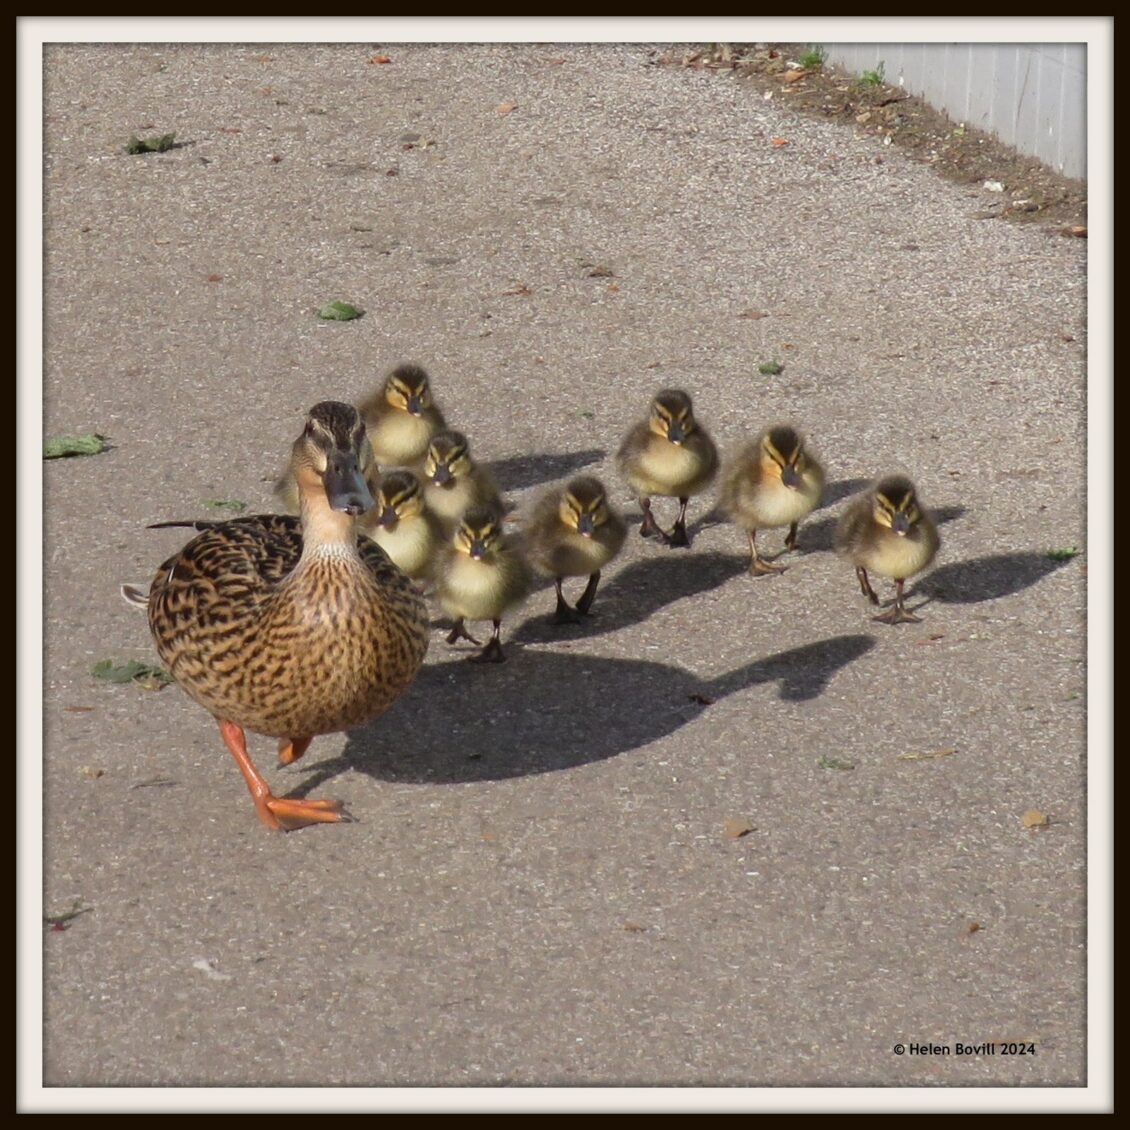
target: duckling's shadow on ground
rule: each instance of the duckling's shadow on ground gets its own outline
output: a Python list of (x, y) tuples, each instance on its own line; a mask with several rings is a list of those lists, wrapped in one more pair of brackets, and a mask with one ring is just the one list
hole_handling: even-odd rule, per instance
[(943, 565), (927, 575), (913, 587), (913, 595), (945, 603), (977, 603), (1001, 598), (1029, 587), (1069, 563), (1070, 559), (1057, 559), (1041, 553), (1022, 552), (996, 555)]
[(605, 449), (585, 449), (578, 452), (519, 456), (493, 461), (488, 466), (503, 491), (517, 492), (542, 483), (568, 478), (585, 466), (601, 461), (606, 455)]
[[(534, 593), (526, 604), (527, 618), (511, 636), (519, 643), (543, 643), (592, 637), (642, 622), (670, 603), (718, 587), (746, 569), (747, 556), (715, 553), (690, 553), (657, 545), (655, 556), (629, 564), (598, 589), (591, 613), (576, 625), (557, 625), (552, 622), (555, 603), (551, 581), (547, 591)], [(564, 584), (567, 599), (575, 604), (586, 582), (580, 578), (567, 578)], [(528, 615), (539, 606), (544, 607), (545, 615)]]
[[(841, 515), (831, 515), (814, 522), (808, 523), (802, 522), (798, 534), (798, 550), (801, 554), (816, 552), (829, 552), (835, 549), (835, 532)], [(930, 514), (937, 526), (941, 526), (959, 518), (967, 511), (962, 505), (930, 509)], [(848, 482), (856, 482), (859, 480), (849, 480)]]
[(818, 698), (838, 671), (869, 651), (876, 643), (870, 635), (846, 635), (771, 655), (712, 679), (701, 679), (680, 667), (649, 661), (614, 659), (515, 647), (506, 664), (481, 666), (460, 661), (425, 666), (410, 690), (382, 717), (350, 734), (340, 758), (295, 764), (309, 775), (288, 796), (304, 796), (345, 770), (356, 770), (382, 780), (418, 783), (454, 783), (511, 778), (577, 767), (639, 748), (681, 729), (723, 697), (761, 684), (776, 683), (777, 698), (794, 702)]

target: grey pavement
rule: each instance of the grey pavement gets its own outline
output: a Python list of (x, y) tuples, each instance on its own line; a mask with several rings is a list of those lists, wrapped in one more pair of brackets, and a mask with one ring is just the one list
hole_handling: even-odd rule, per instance
[[(951, 185), (872, 138), (791, 114), (730, 75), (659, 65), (649, 46), (310, 45), (57, 45), (45, 55), (45, 435), (103, 432), (109, 453), (44, 463), (44, 912), (86, 911), (43, 936), (43, 1084), (48, 1087), (801, 1087), (1078, 1087), (1086, 1082), (1086, 554), (1055, 560), (1052, 551), (1085, 547), (1086, 241), (976, 217), (981, 187)], [(95, 661), (156, 658), (143, 615), (118, 598), (120, 581), (147, 582), (187, 531), (145, 529), (160, 520), (217, 516), (205, 502), (229, 498), (272, 511), (271, 484), (314, 401), (361, 399), (398, 360), (425, 365), (440, 403), (519, 506), (578, 468), (604, 477), (633, 527), (584, 628), (551, 630), (552, 588), (540, 588), (502, 628), (510, 662), (479, 669), (435, 632), (424, 671), (388, 714), (355, 733), (319, 737), (301, 762), (278, 769), (269, 738), (250, 743), (275, 790), (343, 798), (355, 822), (278, 835), (262, 827), (213, 720), (176, 687), (156, 692), (94, 680)], [(620, 436), (662, 386), (684, 387), (723, 451), (782, 419), (806, 430), (829, 475), (828, 504), (801, 527), (801, 550), (780, 578), (746, 575), (744, 536), (693, 500), (690, 551), (669, 551), (635, 535), (640, 513), (614, 469)], [(878, 625), (830, 539), (848, 497), (887, 470), (909, 472), (942, 525), (936, 566), (911, 585), (921, 625)], [(126, 139), (176, 131), (177, 149), (127, 157)], [(334, 299), (365, 309), (357, 322), (321, 323), (313, 312)]]

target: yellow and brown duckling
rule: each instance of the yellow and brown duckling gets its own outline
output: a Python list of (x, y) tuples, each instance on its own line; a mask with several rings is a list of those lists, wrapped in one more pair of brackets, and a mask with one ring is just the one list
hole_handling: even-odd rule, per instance
[[(683, 390), (667, 389), (657, 394), (652, 403), (648, 418), (638, 423), (628, 432), (618, 452), (618, 464), (622, 475), (638, 496), (644, 517), (640, 532), (645, 537), (655, 535), (670, 546), (686, 547), (690, 544), (686, 533), (685, 516), (689, 498), (706, 490), (714, 478), (718, 463), (717, 451), (710, 437), (693, 415), (690, 397)], [(679, 515), (670, 533), (663, 531), (656, 522), (651, 512), (651, 497), (656, 495), (676, 497), (680, 504)]]
[(896, 599), (891, 609), (872, 618), (893, 625), (903, 622), (920, 622), (921, 618), (904, 608), (904, 586), (906, 579), (926, 569), (934, 559), (941, 542), (935, 524), (919, 503), (914, 485), (905, 475), (893, 475), (882, 479), (868, 492), (850, 505), (839, 522), (836, 534), (836, 549), (854, 563), (861, 590), (874, 605), (880, 602), (868, 579), (868, 570), (896, 581)]
[(276, 798), (247, 753), (245, 729), (279, 739), (279, 762), (285, 765), (302, 756), (315, 736), (355, 727), (384, 712), (414, 679), (427, 651), (429, 631), (425, 604), (406, 575), (370, 540), (358, 537), (357, 519), (375, 504), (361, 471), (366, 443), (364, 422), (353, 406), (329, 401), (314, 405), (293, 448), (290, 467), (300, 495), (301, 517), (262, 515), (221, 522), (182, 523), (202, 530), (179, 552), (161, 564), (148, 593), (148, 621), (161, 659), (184, 691), (216, 718), (224, 741), (243, 774), (262, 823), (282, 830), (342, 819), (340, 801)]
[(389, 471), (382, 477), (376, 495), (376, 506), (363, 519), (362, 528), (388, 555), (399, 568), (414, 580), (424, 580), (429, 576), (437, 554), (444, 544), (444, 533), (440, 522), (426, 506), (422, 484), (414, 472), (406, 469)]
[(481, 652), (469, 657), (472, 661), (501, 662), (505, 659), (499, 636), (502, 616), (525, 600), (531, 584), (530, 570), (517, 540), (503, 533), (501, 517), (492, 507), (474, 507), (464, 515), (452, 540), (444, 551), (436, 570), (436, 595), (443, 609), (457, 621), (446, 641), (453, 644), (462, 638), (478, 644), (463, 625), (466, 620), (490, 620), (494, 623), (492, 637)]
[(747, 532), (750, 551), (750, 573), (782, 573), (786, 567), (768, 562), (758, 552), (755, 539), (758, 529), (790, 526), (785, 541), (786, 551), (796, 548), (799, 522), (819, 505), (824, 487), (824, 469), (806, 449), (804, 438), (789, 425), (777, 425), (764, 430), (755, 440), (741, 448), (723, 471), (720, 495), (720, 507), (733, 523)]
[(472, 459), (466, 436), (457, 431), (444, 431), (433, 437), (427, 447), (423, 468), (424, 493), (427, 507), (441, 521), (448, 536), (455, 534), (462, 516), (469, 510), (478, 507), (489, 507), (501, 515), (505, 508), (492, 473)]
[[(603, 484), (594, 476), (575, 477), (564, 487), (548, 491), (537, 501), (524, 530), (529, 561), (538, 572), (554, 578), (557, 602), (554, 620), (558, 624), (578, 622), (590, 611), (603, 569), (623, 547), (627, 528), (624, 520), (609, 503)], [(588, 576), (588, 583), (574, 609), (567, 603), (562, 592), (562, 583), (565, 576)]]
[(381, 466), (418, 468), (424, 458), (431, 438), (446, 428), (442, 413), (433, 402), (428, 375), (422, 367), (410, 363), (397, 366), (377, 391), (358, 406), (365, 421), (376, 460)]

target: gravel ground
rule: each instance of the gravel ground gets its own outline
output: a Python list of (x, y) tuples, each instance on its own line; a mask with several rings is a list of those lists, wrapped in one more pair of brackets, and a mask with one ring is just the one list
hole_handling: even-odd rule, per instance
[[(1043, 225), (984, 222), (979, 187), (948, 182), (876, 138), (768, 101), (736, 76), (661, 64), (649, 45), (85, 45), (49, 46), (45, 62), (44, 435), (106, 434), (108, 453), (44, 463), (44, 913), (83, 912), (43, 932), (43, 1081), (51, 1101), (93, 1087), (905, 1087), (983, 1088), (1077, 1088), (1086, 1083), (1086, 243)], [(261, 827), (213, 721), (176, 687), (157, 692), (93, 679), (95, 661), (155, 658), (144, 617), (118, 598), (120, 581), (146, 582), (185, 532), (144, 528), (157, 520), (216, 516), (209, 500), (273, 510), (271, 484), (310, 404), (325, 398), (358, 400), (404, 358), (427, 367), (439, 402), (518, 505), (578, 469), (603, 476), (634, 527), (583, 629), (551, 630), (552, 589), (540, 589), (503, 628), (509, 663), (478, 669), (436, 634), (421, 676), (387, 715), (357, 732), (319, 738), (301, 763), (279, 770), (266, 738), (251, 745), (276, 790), (344, 798), (355, 822), (274, 835)], [(614, 470), (619, 438), (664, 386), (685, 387), (723, 451), (779, 419), (802, 426), (829, 472), (827, 505), (802, 526), (800, 551), (782, 577), (747, 576), (743, 536), (698, 499), (691, 503), (692, 549), (671, 552), (634, 535), (640, 512)], [(910, 473), (941, 524), (942, 553), (911, 590), (921, 625), (875, 624), (831, 538), (848, 497), (892, 469)], [(175, 149), (128, 157), (127, 138), (176, 132)], [(336, 298), (366, 311), (356, 322), (320, 323), (313, 311)], [(894, 1054), (894, 1046), (946, 1045), (950, 1054)]]

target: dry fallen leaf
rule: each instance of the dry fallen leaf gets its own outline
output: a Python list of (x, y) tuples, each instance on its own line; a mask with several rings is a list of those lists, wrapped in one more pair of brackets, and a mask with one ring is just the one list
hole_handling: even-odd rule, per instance
[(751, 308), (738, 315), (740, 317), (754, 320), (758, 320), (769, 316), (766, 312)]
[(793, 83), (805, 77), (807, 71), (801, 70), (790, 70), (781, 75), (782, 81), (786, 83)]
[(624, 922), (623, 929), (624, 931), (632, 933), (641, 933), (646, 931), (646, 927), (633, 921)]
[(96, 779), (104, 775), (105, 769), (89, 766), (84, 766), (82, 772), (87, 778)]
[(503, 103), (495, 106), (495, 112), (504, 115), (511, 113), (515, 109), (517, 108), (518, 103)]
[(785, 146), (789, 144), (788, 140), (780, 137), (771, 137), (771, 144), (776, 147)]
[(723, 827), (723, 833), (725, 838), (731, 840), (735, 840), (743, 837), (755, 830), (755, 826), (743, 819), (733, 817), (725, 819)]
[(1047, 815), (1041, 811), (1032, 809), (1025, 811), (1021, 818), (1024, 827), (1029, 828), (1045, 826), (1049, 824), (1049, 819)]
[(971, 920), (967, 925), (967, 930), (969, 934), (972, 934), (979, 931), (981, 927), (979, 923)]
[(1076, 237), (1086, 238), (1088, 233), (1087, 225), (1072, 225), (1068, 230), (1069, 234)]
[(213, 273), (207, 276), (206, 281), (212, 283), (218, 282), (224, 280), (222, 275)]
[(382, 54), (378, 54), (370, 57), (368, 61), (369, 64), (388, 64), (392, 62), (391, 57)]
[(532, 290), (524, 283), (518, 284), (511, 288), (502, 292), (503, 295), (510, 296), (522, 296), (531, 294)]
[(95, 710), (95, 707), (89, 706), (68, 706), (63, 709), (67, 712), (80, 713), (91, 712)]

